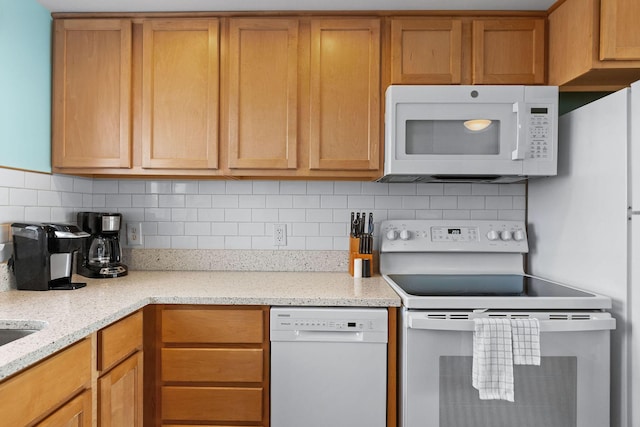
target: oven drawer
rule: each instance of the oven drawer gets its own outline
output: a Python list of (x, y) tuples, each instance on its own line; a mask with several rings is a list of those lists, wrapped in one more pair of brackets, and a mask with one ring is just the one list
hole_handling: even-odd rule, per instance
[(401, 427), (448, 427), (466, 425), (477, 427), (491, 427), (508, 425), (558, 427), (600, 427), (609, 425), (610, 361), (610, 330), (615, 327), (615, 321), (608, 313), (594, 312), (587, 314), (578, 312), (566, 314), (550, 313), (491, 313), (496, 316), (539, 317), (541, 361), (540, 366), (513, 365), (515, 402), (496, 400), (479, 400), (478, 392), (472, 385), (472, 368), (474, 316), (489, 316), (489, 314), (469, 311), (435, 312), (427, 311), (411, 311), (404, 309), (401, 320), (402, 332), (400, 365), (401, 373)]

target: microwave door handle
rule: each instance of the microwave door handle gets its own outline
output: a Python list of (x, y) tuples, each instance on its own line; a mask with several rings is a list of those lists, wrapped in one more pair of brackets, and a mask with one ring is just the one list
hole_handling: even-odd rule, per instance
[(523, 133), (526, 131), (526, 127), (522, 125), (522, 119), (523, 103), (519, 102), (513, 103), (513, 111), (516, 115), (516, 146), (512, 153), (512, 160), (525, 160), (525, 153), (526, 135)]

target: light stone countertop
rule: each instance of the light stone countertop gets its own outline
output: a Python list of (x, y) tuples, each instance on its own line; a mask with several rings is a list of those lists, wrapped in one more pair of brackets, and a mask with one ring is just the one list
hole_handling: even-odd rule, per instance
[(148, 304), (210, 304), (255, 305), (385, 307), (400, 306), (401, 300), (380, 276), (362, 279), (354, 279), (346, 273), (322, 272), (197, 272), (175, 271), (131, 271), (128, 276), (115, 279), (89, 279), (79, 276), (74, 276), (74, 281), (88, 282), (85, 288), (69, 291), (22, 291), (12, 290), (0, 293), (0, 326), (16, 322), (27, 326), (43, 322), (47, 325), (40, 331), (0, 347), (0, 379), (5, 378), (33, 364)]

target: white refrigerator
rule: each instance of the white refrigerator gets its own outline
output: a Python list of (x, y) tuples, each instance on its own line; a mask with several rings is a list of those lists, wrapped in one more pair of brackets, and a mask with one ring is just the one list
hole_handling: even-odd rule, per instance
[(617, 328), (612, 335), (611, 378), (611, 427), (640, 427), (640, 81), (630, 86), (561, 116), (559, 122), (558, 151), (558, 176), (528, 181), (528, 221), (531, 250), (529, 256), (529, 269), (532, 274), (553, 279), (609, 296), (613, 299), (612, 314), (617, 318)]

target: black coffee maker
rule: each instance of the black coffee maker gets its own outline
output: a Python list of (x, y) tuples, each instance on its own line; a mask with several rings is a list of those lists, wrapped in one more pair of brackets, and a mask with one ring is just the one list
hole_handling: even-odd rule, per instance
[(118, 213), (92, 212), (78, 212), (77, 221), (82, 230), (90, 234), (90, 238), (83, 244), (81, 260), (78, 266), (78, 273), (88, 278), (113, 278), (127, 275), (127, 266), (121, 263), (121, 250), (119, 236), (122, 220), (122, 215)]
[(81, 231), (75, 225), (61, 224), (39, 224), (15, 223), (11, 225), (14, 251), (10, 263), (16, 278), (17, 290), (52, 290), (75, 289), (84, 287), (87, 283), (73, 283), (71, 279), (75, 252), (80, 250), (83, 243), (89, 238), (89, 234)]

